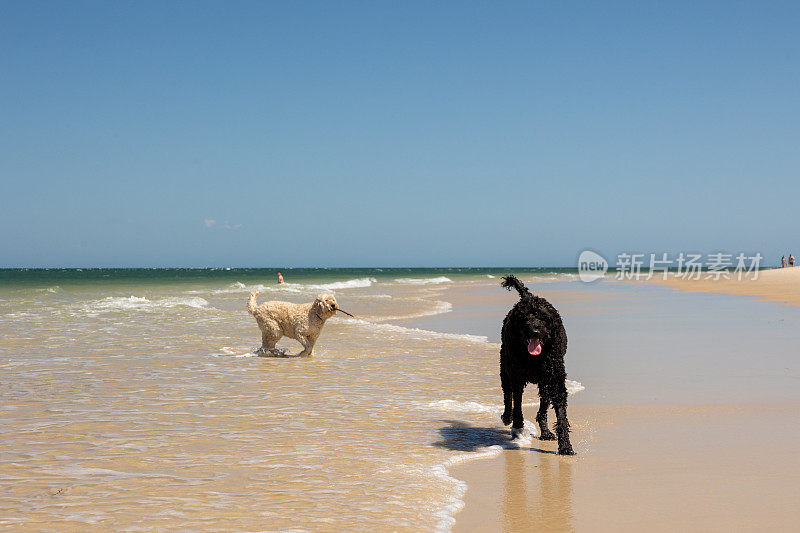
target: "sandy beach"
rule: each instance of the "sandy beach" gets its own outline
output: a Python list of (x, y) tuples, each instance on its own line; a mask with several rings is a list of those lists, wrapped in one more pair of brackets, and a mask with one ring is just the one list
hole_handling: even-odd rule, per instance
[[(730, 295), (677, 293), (660, 286), (605, 283), (600, 285), (538, 284), (538, 291), (561, 309), (570, 337), (567, 366), (570, 377), (585, 383), (587, 389), (571, 398), (569, 411), (577, 457), (557, 457), (555, 443), (533, 440), (530, 446), (458, 465), (450, 473), (468, 484), (464, 507), (456, 516), (454, 531), (529, 531), (537, 529), (591, 531), (719, 531), (794, 530), (800, 518), (800, 464), (795, 453), (800, 437), (798, 366), (794, 359), (792, 328), (800, 325), (798, 309)], [(427, 320), (429, 328), (434, 322), (478, 326), (479, 307), (494, 318), (514, 299), (495, 294), (488, 298), (481, 290), (451, 288), (442, 297), (454, 303), (454, 312)], [(795, 272), (767, 272), (762, 285), (730, 284), (732, 290), (782, 301), (779, 286)], [(528, 408), (525, 418), (532, 419), (536, 409)], [(479, 434), (479, 427), (462, 430)], [(534, 386), (526, 394), (535, 399)]]
[(725, 293), (756, 297), (763, 300), (795, 305), (800, 305), (800, 267), (764, 270), (760, 271), (756, 277), (752, 273), (743, 276), (741, 280), (734, 276), (729, 278), (708, 279), (708, 275), (704, 273), (699, 279), (689, 279), (679, 278), (670, 272), (665, 280), (661, 275), (655, 275), (649, 282), (661, 284), (687, 291), (694, 292)]
[(645, 407), (586, 405), (576, 396), (570, 411), (574, 434), (589, 430), (592, 434), (582, 440), (583, 448), (575, 458), (556, 457), (552, 443), (536, 441), (531, 449), (506, 450), (501, 456), (456, 467), (452, 474), (468, 483), (465, 508), (456, 516), (455, 531), (531, 531), (535, 530), (618, 531), (725, 531), (795, 531), (800, 515), (797, 505), (800, 474), (796, 452), (800, 429), (796, 416), (798, 404), (745, 407), (741, 405), (682, 407), (668, 405)]

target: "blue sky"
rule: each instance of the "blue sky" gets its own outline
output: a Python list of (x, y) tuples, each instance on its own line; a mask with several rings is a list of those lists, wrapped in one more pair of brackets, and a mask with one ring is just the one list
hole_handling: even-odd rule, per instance
[(509, 3), (383, 2), (20, 2), (0, 2), (0, 226), (1, 266), (573, 266), (580, 251), (589, 247), (611, 257), (618, 252), (761, 251), (773, 264), (784, 253), (800, 254), (800, 184), (800, 3), (750, 2)]

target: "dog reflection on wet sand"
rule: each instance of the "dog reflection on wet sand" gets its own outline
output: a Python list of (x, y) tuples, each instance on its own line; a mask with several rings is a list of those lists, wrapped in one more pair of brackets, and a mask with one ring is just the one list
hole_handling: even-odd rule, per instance
[[(443, 420), (444, 425), (438, 429), (441, 439), (434, 446), (453, 451), (473, 453), (495, 446), (503, 448), (502, 454), (489, 467), (476, 470), (474, 479), (479, 481), (483, 498), (481, 505), (469, 506), (470, 496), (468, 491), (466, 508), (460, 513), (470, 512), (483, 513), (486, 508), (501, 509), (500, 518), (503, 531), (531, 531), (544, 530), (567, 531), (574, 529), (572, 474), (574, 458), (558, 456), (555, 444), (536, 441), (535, 447), (522, 439), (511, 440), (508, 432), (500, 428), (475, 426), (463, 421), (453, 420)], [(463, 517), (464, 523), (480, 523), (486, 517), (458, 515)]]
[(572, 471), (571, 459), (563, 460), (551, 453), (529, 454), (519, 450), (508, 450), (504, 455), (505, 470), (504, 495), (502, 502), (504, 527), (508, 531), (534, 531), (538, 530), (561, 531), (573, 530)]

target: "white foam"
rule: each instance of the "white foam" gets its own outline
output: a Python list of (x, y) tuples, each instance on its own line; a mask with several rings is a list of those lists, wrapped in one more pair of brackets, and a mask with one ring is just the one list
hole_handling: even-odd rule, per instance
[(475, 343), (479, 343), (483, 344), (488, 343), (488, 337), (465, 334), (460, 334), (444, 333), (415, 328), (410, 328), (389, 324), (371, 322), (363, 319), (343, 319), (347, 323), (361, 325), (365, 326), (377, 331), (403, 334), (411, 336), (415, 338), (434, 338), (460, 340)]
[(257, 357), (259, 354), (254, 351), (256, 350), (242, 353), (238, 353), (238, 350), (228, 347), (224, 346), (221, 347), (219, 352), (210, 354), (211, 355), (216, 357), (225, 356), (231, 356), (235, 358), (242, 358)]
[(143, 310), (148, 311), (158, 309), (178, 307), (182, 307), (202, 308), (208, 306), (208, 301), (202, 298), (198, 297), (185, 298), (181, 297), (173, 297), (163, 298), (151, 301), (144, 297), (139, 297), (132, 295), (129, 297), (107, 297), (101, 300), (97, 300), (84, 305), (86, 312), (106, 312), (124, 310)]
[(436, 284), (452, 282), (452, 280), (444, 276), (432, 278), (401, 278), (395, 279), (395, 282), (405, 284), (423, 285), (426, 284)]
[(495, 456), (507, 449), (517, 449), (530, 445), (532, 441), (532, 435), (537, 435), (535, 425), (525, 420), (523, 433), (515, 440), (500, 444), (484, 447), (475, 452), (458, 454), (432, 467), (431, 471), (434, 476), (453, 485), (454, 490), (447, 502), (435, 515), (440, 519), (435, 528), (436, 532), (449, 532), (455, 522), (455, 515), (464, 505), (463, 499), (468, 487), (466, 482), (456, 479), (449, 474), (448, 468), (456, 464), (471, 460)]
[(44, 293), (57, 293), (61, 291), (61, 287), (57, 285), (56, 286), (48, 287), (49, 288), (38, 289), (37, 292)]
[(435, 301), (433, 308), (425, 309), (413, 313), (402, 315), (394, 315), (374, 317), (378, 320), (400, 320), (416, 318), (427, 316), (432, 316), (447, 313), (453, 311), (453, 306), (450, 302), (442, 301)]
[[(502, 404), (488, 405), (470, 401), (460, 401), (449, 399), (443, 399), (430, 402), (424, 404), (421, 402), (416, 406), (427, 409), (434, 409), (442, 411), (465, 413), (501, 413), (504, 408)], [(564, 380), (569, 396), (585, 389), (585, 387), (579, 382), (571, 380)], [(538, 406), (540, 401), (536, 400), (528, 403), (523, 403), (524, 407)]]
[(447, 313), (452, 312), (453, 306), (450, 302), (444, 301), (436, 301), (435, 306), (433, 309), (423, 311), (419, 312), (416, 316), (425, 316), (443, 314)]
[(580, 382), (572, 380), (567, 379), (565, 382), (568, 394), (573, 394), (586, 389)]
[(537, 275), (533, 276), (530, 280), (531, 283), (541, 282), (556, 281), (569, 281), (578, 280), (579, 278), (578, 274), (564, 273), (556, 273), (549, 275)]
[(310, 291), (328, 291), (358, 288), (367, 288), (378, 281), (374, 278), (359, 278), (349, 280), (318, 284), (311, 284), (307, 285), (298, 283), (287, 283), (272, 285), (255, 284), (250, 286), (238, 281), (225, 288), (210, 290), (196, 290), (186, 291), (187, 294), (209, 294), (248, 293), (256, 289), (263, 293), (266, 292), (300, 293)]
[(485, 405), (477, 402), (468, 401), (464, 402), (446, 399), (427, 403), (425, 406), (427, 408), (448, 411), (466, 413), (489, 413), (499, 411), (503, 407)]
[(494, 275), (487, 274), (486, 277), (492, 279), (496, 278), (495, 277)]
[(108, 297), (102, 300), (98, 300), (89, 304), (94, 310), (105, 310), (128, 309), (134, 309), (142, 307), (150, 303), (150, 301), (145, 297), (137, 297), (132, 295), (128, 298), (122, 297)]
[(302, 285), (290, 284), (283, 284), (276, 286), (267, 286), (259, 284), (248, 286), (240, 282), (236, 282), (225, 288), (209, 290), (189, 290), (184, 292), (187, 294), (220, 294), (243, 293), (249, 293), (257, 289), (261, 292), (284, 292), (297, 293), (302, 292)]
[[(463, 497), (466, 493), (467, 487), (466, 482), (456, 479), (449, 474), (448, 468), (452, 465), (471, 460), (495, 456), (507, 449), (516, 449), (531, 446), (533, 438), (539, 435), (538, 429), (534, 423), (524, 420), (524, 428), (520, 435), (515, 439), (506, 443), (484, 447), (475, 452), (458, 454), (437, 465), (432, 468), (432, 474), (436, 477), (450, 483), (454, 486), (454, 490), (447, 502), (436, 514), (439, 520), (434, 531), (441, 532), (449, 532), (455, 522), (455, 515), (464, 505)], [(474, 402), (461, 402), (453, 400), (441, 400), (427, 403), (428, 407), (451, 411), (481, 413), (502, 412), (502, 406), (491, 406)], [(573, 380), (565, 380), (567, 391), (570, 395), (585, 389), (581, 383)], [(533, 405), (539, 405), (537, 400)], [(522, 404), (526, 406), (532, 404)]]
[(172, 297), (152, 301), (151, 304), (155, 307), (171, 307), (186, 306), (196, 308), (206, 307), (208, 305), (208, 301), (199, 297), (188, 298)]
[(337, 290), (355, 288), (362, 288), (369, 287), (378, 281), (374, 278), (360, 278), (358, 279), (354, 279), (343, 281), (321, 284), (316, 284), (308, 285), (307, 288), (313, 290)]
[(261, 292), (280, 292), (301, 293), (306, 288), (300, 284), (285, 283), (274, 286), (267, 286), (260, 284), (247, 289), (247, 292), (253, 292), (251, 291), (257, 289)]

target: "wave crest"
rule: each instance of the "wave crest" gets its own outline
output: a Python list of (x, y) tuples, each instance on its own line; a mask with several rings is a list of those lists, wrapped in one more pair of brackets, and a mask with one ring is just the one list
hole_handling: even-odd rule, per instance
[(395, 279), (395, 282), (405, 284), (421, 285), (428, 284), (433, 284), (448, 283), (453, 281), (451, 279), (444, 276), (441, 276), (433, 278), (399, 278)]
[(434, 338), (458, 340), (467, 341), (467, 342), (484, 344), (488, 343), (488, 337), (466, 334), (445, 333), (422, 329), (405, 327), (391, 324), (379, 323), (372, 322), (360, 319), (338, 319), (341, 320), (346, 320), (347, 323), (365, 326), (377, 331), (388, 333), (396, 333), (410, 336), (414, 338)]
[(178, 297), (171, 297), (163, 298), (151, 301), (145, 297), (139, 297), (132, 295), (129, 297), (107, 297), (101, 300), (97, 300), (86, 305), (86, 312), (107, 312), (123, 310), (150, 310), (167, 308), (182, 307), (202, 308), (208, 306), (208, 301), (203, 298), (197, 297), (186, 298)]
[(355, 288), (362, 288), (369, 287), (378, 281), (374, 278), (360, 278), (358, 279), (353, 279), (346, 281), (335, 282), (329, 283), (308, 285), (306, 288), (316, 290), (337, 290)]

